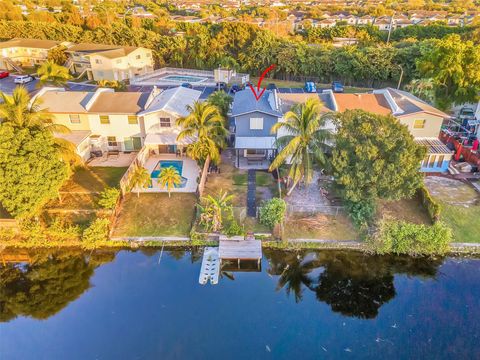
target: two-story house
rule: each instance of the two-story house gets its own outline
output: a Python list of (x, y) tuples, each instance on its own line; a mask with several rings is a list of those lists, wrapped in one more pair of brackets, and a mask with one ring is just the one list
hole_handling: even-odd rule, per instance
[(276, 148), (276, 135), (272, 133), (272, 128), (282, 117), (281, 101), (276, 91), (265, 90), (264, 94), (257, 100), (251, 90), (248, 88), (236, 93), (233, 101), (230, 115), (233, 119), (234, 145), (236, 156), (236, 167), (268, 168), (271, 158), (275, 156)]
[(1, 53), (0, 60), (0, 68), (10, 70), (18, 70), (17, 66), (26, 67), (32, 67), (36, 65), (39, 65), (46, 61), (50, 50), (62, 44), (59, 41), (31, 39), (24, 39), (16, 38), (4, 42), (0, 42), (0, 49)]
[(154, 63), (151, 49), (139, 47), (97, 44), (81, 43), (70, 47), (65, 51), (69, 54), (70, 59), (67, 65), (72, 73), (80, 75), (85, 73), (89, 79), (98, 80), (122, 80), (129, 79), (135, 76), (144, 74), (152, 71)]
[(177, 142), (176, 138), (181, 129), (176, 126), (176, 120), (180, 117), (188, 115), (187, 106), (191, 105), (200, 98), (201, 91), (179, 87), (162, 91), (155, 88), (150, 92), (115, 92), (111, 89), (101, 88), (93, 92), (80, 92), (66, 91), (60, 88), (44, 88), (35, 96), (40, 98), (42, 110), (52, 115), (54, 123), (64, 125), (71, 130), (71, 134), (57, 135), (74, 143), (77, 148), (77, 153), (85, 160), (89, 159), (91, 151), (118, 151), (125, 152), (138, 151), (147, 144), (155, 153), (174, 153), (190, 143), (195, 139), (185, 139)]

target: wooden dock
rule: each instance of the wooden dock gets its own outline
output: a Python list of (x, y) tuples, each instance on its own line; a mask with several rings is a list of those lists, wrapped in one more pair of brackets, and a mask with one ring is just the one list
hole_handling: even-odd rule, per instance
[(219, 255), (220, 261), (224, 260), (237, 261), (239, 266), (241, 260), (257, 261), (259, 265), (262, 258), (262, 250), (261, 241), (250, 238), (245, 240), (243, 239), (220, 239), (219, 244)]

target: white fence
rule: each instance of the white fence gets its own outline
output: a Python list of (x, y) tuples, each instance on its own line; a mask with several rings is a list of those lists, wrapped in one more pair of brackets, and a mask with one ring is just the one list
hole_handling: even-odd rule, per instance
[(147, 147), (143, 147), (139, 152), (136, 157), (120, 180), (120, 188), (122, 192), (122, 195), (126, 195), (125, 194), (128, 190), (131, 173), (134, 171), (137, 166), (139, 166), (143, 167), (148, 159), (149, 155), (149, 150)]
[[(202, 70), (178, 68), (167, 67), (155, 70), (146, 74), (136, 76), (130, 79), (130, 83), (133, 85), (144, 85), (148, 86), (157, 85), (161, 86), (164, 85), (178, 85), (179, 81), (164, 79), (162, 77), (166, 75), (194, 76), (207, 78), (205, 80), (197, 83), (192, 83), (192, 85), (215, 86), (216, 82), (214, 74), (214, 71), (208, 70)], [(247, 74), (236, 73), (230, 80), (232, 82), (239, 82), (243, 83), (249, 80), (249, 75)]]
[(287, 204), (287, 210), (288, 214), (316, 214), (320, 213), (337, 216), (340, 213), (344, 213), (344, 206), (318, 205), (293, 205)]

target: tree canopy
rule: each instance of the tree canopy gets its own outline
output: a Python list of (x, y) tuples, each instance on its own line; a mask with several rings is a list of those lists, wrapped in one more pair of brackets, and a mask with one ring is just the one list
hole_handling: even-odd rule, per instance
[(338, 129), (332, 162), (336, 181), (341, 188), (345, 199), (352, 202), (357, 202), (373, 200), (379, 198), (394, 200), (412, 196), (416, 190), (422, 183), (422, 175), (419, 171), (421, 162), (426, 152), (425, 148), (417, 145), (405, 125), (400, 124), (393, 116), (381, 116), (359, 110), (352, 110), (336, 115), (336, 122)]
[(468, 102), (474, 102), (478, 101), (478, 94), (480, 91), (480, 59), (478, 55), (480, 52), (480, 46), (475, 46), (472, 41), (462, 41), (459, 35), (450, 35), (443, 39), (433, 41), (431, 46), (423, 48), (422, 55), (417, 64), (422, 77), (430, 79), (433, 83), (435, 91), (435, 101), (437, 105), (443, 109), (447, 109), (452, 103), (462, 104)]
[(18, 218), (35, 216), (46, 202), (58, 196), (58, 191), (67, 177), (68, 169), (65, 163), (61, 158), (53, 136), (50, 132), (30, 127), (18, 128), (9, 123), (2, 123), (0, 127), (0, 202), (11, 215)]

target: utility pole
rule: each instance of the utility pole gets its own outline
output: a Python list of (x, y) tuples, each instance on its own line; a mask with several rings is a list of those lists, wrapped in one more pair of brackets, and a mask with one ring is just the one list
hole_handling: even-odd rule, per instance
[(401, 83), (403, 78), (404, 70), (403, 72), (403, 68), (399, 63), (398, 65), (401, 71), (397, 87), (397, 89), (400, 89)]
[(389, 27), (387, 40), (386, 43), (388, 44), (390, 40), (392, 28), (393, 27), (393, 23), (395, 12), (394, 12), (391, 17), (390, 19), (390, 23)]

